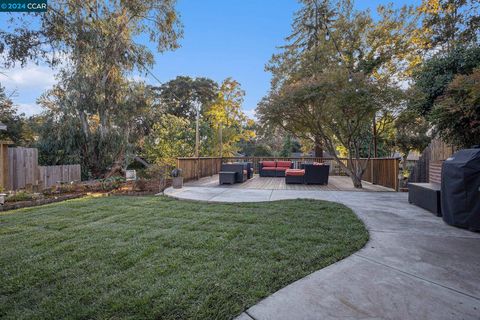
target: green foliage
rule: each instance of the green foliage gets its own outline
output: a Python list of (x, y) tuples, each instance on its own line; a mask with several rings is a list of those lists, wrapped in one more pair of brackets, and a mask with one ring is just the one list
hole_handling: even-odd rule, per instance
[(443, 140), (460, 148), (469, 148), (480, 143), (480, 69), (475, 69), (472, 74), (466, 75), (457, 75), (449, 85), (445, 91), (444, 95), (437, 99), (433, 110), (431, 116), (432, 123)]
[(85, 68), (102, 74), (97, 83), (98, 87), (113, 85), (111, 80), (119, 75), (118, 70), (129, 69), (152, 63), (153, 58), (146, 46), (134, 43), (133, 38), (144, 35), (155, 43), (159, 52), (179, 48), (178, 40), (183, 34), (178, 15), (174, 8), (175, 0), (146, 0), (108, 1), (86, 0), (80, 1), (74, 0), (50, 1), (48, 11), (42, 14), (12, 15), (6, 28), (0, 31), (0, 51), (5, 57), (3, 64), (8, 67), (18, 62), (23, 65), (31, 59), (35, 62), (44, 61), (49, 63), (53, 66), (58, 65), (67, 54), (78, 69)]
[[(5, 55), (11, 59), (11, 64), (17, 61), (24, 63), (35, 53), (36, 60), (51, 57), (55, 58), (68, 56), (68, 60), (59, 67), (58, 83), (40, 98), (39, 102), (46, 110), (38, 123), (40, 130), (38, 144), (42, 160), (52, 164), (81, 163), (85, 177), (97, 177), (110, 176), (123, 168), (136, 147), (136, 143), (149, 129), (149, 108), (152, 102), (147, 88), (142, 83), (133, 83), (127, 79), (136, 71), (144, 71), (153, 64), (153, 56), (146, 46), (134, 42), (137, 37), (148, 36), (151, 41), (156, 43), (158, 51), (178, 48), (177, 38), (182, 34), (173, 0), (157, 0), (141, 1), (137, 0), (100, 2), (93, 0), (79, 1), (67, 0), (50, 2), (48, 13), (34, 16), (39, 19), (37, 31), (27, 32), (36, 28), (37, 24), (29, 20), (29, 26), (22, 24), (32, 15), (12, 17), (11, 26), (19, 29), (14, 32), (5, 31), (0, 33), (0, 43), (7, 43)], [(33, 37), (30, 47), (25, 46), (24, 32)], [(54, 61), (47, 59), (53, 66)], [(44, 52), (43, 57), (38, 51)]]
[(441, 52), (425, 62), (414, 75), (415, 87), (424, 96), (416, 101), (416, 109), (423, 115), (428, 115), (436, 101), (436, 99), (443, 95), (448, 86), (457, 74), (465, 75), (471, 73), (476, 68), (480, 67), (480, 47), (474, 47), (468, 48), (462, 47), (458, 47), (448, 52)]
[(274, 155), (271, 148), (269, 146), (262, 143), (257, 143), (249, 141), (249, 142), (240, 145), (240, 150), (238, 151), (248, 157), (273, 157)]
[(0, 85), (0, 122), (7, 126), (7, 131), (0, 131), (0, 140), (8, 140), (12, 141), (16, 145), (25, 145), (29, 143), (33, 140), (31, 131), (28, 124), (23, 114), (17, 114), (17, 108), (15, 108), (11, 99), (6, 95), (5, 88)]
[[(123, 165), (128, 154), (134, 153), (137, 142), (150, 130), (148, 121), (150, 106), (149, 93), (143, 84), (125, 83), (121, 95), (122, 100), (117, 103), (115, 110), (109, 113), (107, 123), (99, 115), (98, 110), (87, 111), (88, 104), (81, 104), (74, 96), (72, 99), (72, 85), (86, 86), (95, 84), (87, 81), (79, 82), (70, 78), (66, 78), (40, 98), (39, 102), (45, 109), (44, 113), (36, 118), (36, 128), (38, 139), (34, 145), (40, 150), (40, 162), (44, 164), (68, 164), (81, 163), (83, 178), (97, 178), (103, 176), (117, 161)], [(93, 95), (89, 95), (87, 99), (93, 99), (86, 103), (98, 104)]]
[(422, 36), (425, 38), (429, 48), (434, 48), (442, 47), (447, 49), (451, 49), (459, 45), (474, 44), (478, 42), (478, 31), (480, 27), (480, 17), (478, 11), (478, 0), (423, 0), (422, 5), (418, 8), (422, 18)]
[(33, 199), (33, 194), (24, 191), (20, 191), (9, 195), (6, 197), (6, 201), (9, 202), (10, 202), (29, 201)]
[[(257, 114), (262, 124), (278, 126), (300, 139), (309, 140), (316, 145), (321, 145), (335, 157), (338, 148), (344, 149), (350, 160), (348, 167), (338, 160), (339, 165), (348, 173), (356, 187), (361, 187), (361, 178), (365, 169), (361, 162), (354, 160), (362, 156), (372, 154), (373, 134), (373, 118), (377, 124), (377, 139), (392, 121), (393, 115), (405, 99), (403, 92), (398, 88), (397, 82), (408, 73), (408, 66), (415, 62), (416, 48), (412, 41), (413, 33), (417, 26), (410, 7), (394, 10), (391, 6), (379, 7), (380, 20), (375, 22), (368, 11), (354, 11), (352, 1), (343, 1), (321, 2), (315, 0), (304, 2), (295, 19), (292, 34), (287, 40), (289, 42), (282, 53), (274, 56), (267, 68), (273, 73), (271, 93), (258, 105)], [(305, 26), (302, 21), (310, 21)]]
[(401, 153), (404, 158), (406, 158), (411, 150), (421, 152), (427, 147), (431, 140), (427, 133), (428, 133), (430, 127), (427, 121), (420, 115), (416, 111), (411, 109), (406, 109), (397, 118), (394, 125), (395, 129), (395, 145)]
[(293, 139), (291, 135), (287, 134), (284, 138), (284, 142), (280, 154), (281, 157), (291, 157), (292, 152), (300, 152), (301, 147), (299, 142), (297, 140)]
[(120, 188), (125, 181), (125, 179), (124, 177), (114, 176), (115, 177), (111, 177), (104, 179), (97, 180), (100, 182), (101, 186), (101, 190), (105, 191), (109, 191), (114, 190)]
[(162, 113), (166, 113), (189, 119), (190, 121), (194, 121), (196, 117), (196, 104), (199, 103), (201, 117), (212, 104), (217, 96), (218, 88), (218, 84), (213, 80), (206, 78), (192, 78), (185, 76), (179, 76), (174, 79), (167, 82), (161, 86), (152, 88), (155, 94), (157, 101), (154, 107), (157, 110)]
[(353, 212), (344, 205), (329, 202), (310, 200), (291, 200), (263, 203), (214, 204), (199, 202), (179, 201), (163, 197), (109, 197), (105, 198), (84, 198), (33, 208), (0, 213), (0, 256), (2, 275), (0, 308), (4, 319), (25, 319), (35, 317), (39, 319), (161, 319), (165, 320), (190, 319), (232, 319), (250, 306), (287, 285), (348, 256), (363, 247), (368, 240), (368, 233), (363, 224)]
[(242, 111), (241, 107), (245, 93), (241, 88), (239, 83), (231, 78), (227, 78), (222, 82), (214, 102), (208, 109), (205, 114), (213, 130), (213, 140), (214, 148), (213, 155), (232, 156), (239, 150), (238, 142), (242, 140), (248, 140), (254, 137), (254, 132), (244, 128), (251, 122)]
[(151, 134), (146, 139), (144, 148), (146, 157), (157, 164), (176, 165), (176, 157), (187, 157), (192, 156), (194, 152), (195, 132), (188, 119), (169, 114), (164, 114), (154, 126)]

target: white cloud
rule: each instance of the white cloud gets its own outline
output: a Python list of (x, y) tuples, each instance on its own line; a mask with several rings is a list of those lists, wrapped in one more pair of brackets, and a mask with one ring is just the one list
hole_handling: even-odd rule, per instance
[(132, 76), (131, 74), (128, 78), (129, 81), (140, 82), (145, 82), (145, 83), (147, 82), (147, 78), (143, 77), (142, 75), (134, 74)]
[(29, 65), (23, 68), (19, 67), (12, 69), (4, 71), (4, 74), (0, 74), (0, 81), (2, 85), (12, 90), (32, 89), (37, 90), (45, 90), (51, 87), (55, 83), (54, 72), (53, 70), (45, 66)]
[(2, 70), (2, 74), (0, 74), (0, 84), (6, 88), (6, 92), (12, 94), (11, 98), (16, 106), (18, 107), (18, 113), (24, 113), (28, 116), (40, 113), (42, 108), (36, 104), (36, 100), (47, 90), (51, 88), (56, 83), (54, 75), (55, 75), (55, 71), (44, 65), (29, 64), (23, 68), (19, 67), (11, 68), (13, 69)]
[(245, 115), (249, 118), (255, 120), (257, 120), (256, 116), (256, 112), (255, 109), (250, 109), (248, 110), (244, 110)]
[(18, 113), (23, 113), (27, 116), (30, 116), (41, 113), (42, 109), (41, 106), (38, 105), (33, 103), (19, 103), (15, 105), (18, 107)]

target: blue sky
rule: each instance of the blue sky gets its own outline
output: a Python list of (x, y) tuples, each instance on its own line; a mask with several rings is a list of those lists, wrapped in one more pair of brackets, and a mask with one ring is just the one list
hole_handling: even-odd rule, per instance
[[(151, 70), (163, 83), (180, 75), (209, 77), (218, 82), (230, 76), (239, 81), (246, 92), (244, 110), (251, 117), (257, 103), (267, 92), (269, 88), (270, 75), (264, 71), (264, 67), (278, 46), (283, 45), (285, 37), (289, 34), (293, 14), (299, 7), (297, 0), (178, 0), (178, 8), (184, 28), (184, 38), (180, 40), (181, 47), (175, 51), (162, 54), (155, 53), (156, 64)], [(45, 66), (30, 64), (23, 69), (17, 68), (6, 71), (8, 77), (0, 75), (0, 83), (7, 88), (8, 92), (17, 91), (13, 99), (21, 111), (30, 115), (42, 111), (34, 102), (43, 92), (55, 83), (54, 72)], [(356, 0), (356, 7), (363, 10), (369, 8), (374, 12), (377, 6), (389, 2), (378, 0)], [(395, 5), (412, 4), (418, 5), (420, 0), (395, 1)], [(4, 28), (6, 23), (0, 12), (0, 28)], [(146, 83), (159, 84), (149, 76), (146, 76)], [(151, 48), (154, 53), (156, 48), (152, 44)]]

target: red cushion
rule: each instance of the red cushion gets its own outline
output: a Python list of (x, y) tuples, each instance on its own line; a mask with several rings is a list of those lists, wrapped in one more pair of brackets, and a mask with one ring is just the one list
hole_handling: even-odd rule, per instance
[(262, 170), (270, 170), (274, 171), (277, 169), (274, 167), (263, 167)]
[(304, 176), (305, 174), (305, 170), (301, 169), (287, 169), (286, 172), (286, 176)]
[(290, 161), (278, 161), (276, 166), (279, 167), (283, 167), (290, 168), (292, 162)]
[(282, 167), (276, 167), (276, 169), (275, 167), (276, 171), (285, 171), (290, 168)]
[(275, 167), (275, 161), (263, 161), (262, 163), (263, 167)]

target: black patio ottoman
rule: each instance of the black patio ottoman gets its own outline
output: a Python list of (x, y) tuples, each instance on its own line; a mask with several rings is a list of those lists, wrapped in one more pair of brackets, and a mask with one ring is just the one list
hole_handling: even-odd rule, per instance
[(305, 170), (299, 169), (287, 169), (285, 172), (285, 183), (288, 184), (303, 184), (304, 182)]
[(221, 171), (220, 173), (219, 171), (219, 184), (234, 184), (236, 179), (236, 172), (225, 171)]
[(435, 214), (436, 216), (440, 217), (442, 216), (441, 205), (441, 187), (439, 184), (429, 183), (409, 183), (408, 186), (409, 191), (408, 196), (408, 201)]

